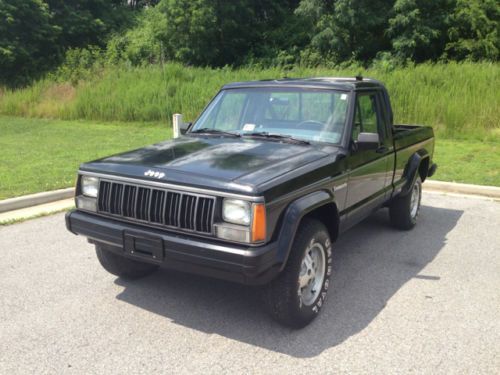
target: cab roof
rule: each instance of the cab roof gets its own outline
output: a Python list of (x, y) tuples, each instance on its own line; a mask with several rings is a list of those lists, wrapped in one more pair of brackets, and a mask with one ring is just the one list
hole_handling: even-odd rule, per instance
[(384, 87), (380, 81), (369, 78), (357, 77), (313, 77), (309, 78), (287, 78), (252, 81), (230, 83), (223, 86), (222, 89), (247, 88), (252, 87), (287, 87), (320, 88), (325, 88), (347, 90), (351, 90), (359, 88), (377, 88)]

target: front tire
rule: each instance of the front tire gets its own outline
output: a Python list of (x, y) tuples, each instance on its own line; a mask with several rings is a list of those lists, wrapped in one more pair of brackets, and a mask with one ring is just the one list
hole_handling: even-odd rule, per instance
[(409, 193), (403, 196), (398, 196), (394, 198), (389, 207), (389, 212), (391, 224), (395, 227), (402, 230), (411, 230), (416, 224), (420, 209), (422, 189), (422, 183), (420, 177), (418, 177)]
[(158, 266), (138, 261), (136, 261), (114, 253), (106, 249), (99, 245), (95, 245), (97, 257), (100, 263), (105, 270), (112, 274), (122, 278), (132, 280), (147, 276), (157, 270)]
[(297, 232), (286, 267), (281, 274), (266, 287), (263, 293), (264, 304), (268, 312), (275, 320), (284, 325), (294, 328), (301, 328), (309, 324), (318, 314), (324, 304), (329, 286), (332, 269), (332, 254), (330, 237), (326, 228), (320, 221), (312, 219), (304, 219)]

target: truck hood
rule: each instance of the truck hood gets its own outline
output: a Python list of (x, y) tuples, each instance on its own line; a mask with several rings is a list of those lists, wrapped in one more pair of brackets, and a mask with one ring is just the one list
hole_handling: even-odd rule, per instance
[[(329, 155), (322, 146), (284, 143), (246, 138), (200, 137), (183, 137), (175, 140), (162, 142), (142, 148), (108, 157), (81, 165), (80, 170), (85, 171), (186, 185), (252, 193), (258, 185), (294, 170), (302, 166)], [(158, 172), (156, 177), (148, 175), (147, 171)]]

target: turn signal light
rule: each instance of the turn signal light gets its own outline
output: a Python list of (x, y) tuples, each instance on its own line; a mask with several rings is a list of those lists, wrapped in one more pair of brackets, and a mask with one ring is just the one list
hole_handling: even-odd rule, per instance
[(252, 214), (253, 219), (251, 229), (251, 238), (252, 242), (258, 242), (266, 240), (266, 214), (265, 205), (261, 203), (253, 204), (253, 216)]

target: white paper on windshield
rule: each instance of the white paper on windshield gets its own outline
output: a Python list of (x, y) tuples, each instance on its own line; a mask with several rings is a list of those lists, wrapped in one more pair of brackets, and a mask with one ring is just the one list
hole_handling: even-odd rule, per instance
[(255, 124), (247, 123), (248, 124), (244, 124), (243, 129), (243, 131), (253, 131), (255, 128)]

